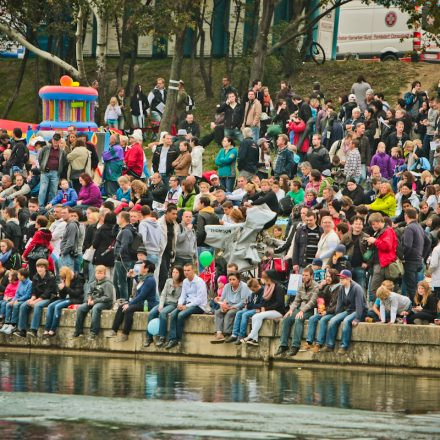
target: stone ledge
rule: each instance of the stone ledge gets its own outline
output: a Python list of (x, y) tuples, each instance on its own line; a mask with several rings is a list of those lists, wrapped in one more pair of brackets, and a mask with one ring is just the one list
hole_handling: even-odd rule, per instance
[[(214, 317), (209, 315), (193, 315), (186, 321), (184, 339), (182, 345), (169, 351), (152, 346), (147, 348), (143, 347), (148, 313), (139, 312), (135, 313), (133, 329), (127, 342), (119, 343), (114, 339), (105, 338), (105, 334), (112, 326), (114, 311), (104, 311), (101, 320), (102, 333), (93, 341), (86, 337), (79, 339), (70, 339), (73, 333), (76, 314), (74, 310), (63, 309), (59, 330), (56, 337), (45, 340), (41, 338), (21, 338), (0, 334), (0, 346), (28, 348), (30, 352), (34, 348), (72, 350), (113, 353), (164, 354), (208, 357), (230, 359), (246, 359), (265, 362), (281, 359), (273, 356), (279, 344), (280, 323), (275, 321), (265, 321), (260, 332), (260, 343), (258, 347), (229, 344), (209, 344), (214, 334)], [(318, 354), (301, 352), (292, 358), (281, 358), (283, 365), (289, 365), (293, 362), (299, 363), (357, 365), (396, 368), (415, 368), (440, 370), (440, 326), (411, 326), (361, 323), (353, 332), (353, 340), (348, 355), (339, 356), (335, 353), (324, 353)], [(88, 316), (85, 323), (86, 335), (90, 326), (90, 317)]]

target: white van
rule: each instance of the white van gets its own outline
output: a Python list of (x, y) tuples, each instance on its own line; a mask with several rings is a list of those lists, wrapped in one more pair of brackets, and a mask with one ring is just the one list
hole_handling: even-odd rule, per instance
[(337, 32), (337, 59), (352, 56), (363, 58), (378, 58), (383, 61), (394, 60), (419, 52), (421, 60), (440, 61), (440, 50), (435, 44), (427, 47), (425, 53), (421, 53), (424, 37), (422, 30), (409, 29), (407, 23), (410, 15), (395, 8), (388, 8), (375, 4), (365, 5), (360, 0), (356, 0), (341, 7), (339, 13), (339, 22)]

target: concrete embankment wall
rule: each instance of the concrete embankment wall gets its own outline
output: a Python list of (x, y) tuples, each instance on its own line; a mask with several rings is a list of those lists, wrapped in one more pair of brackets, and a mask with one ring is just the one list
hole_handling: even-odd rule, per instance
[[(223, 359), (231, 361), (250, 360), (254, 361), (282, 363), (288, 366), (290, 362), (318, 365), (338, 364), (347, 366), (354, 365), (373, 367), (431, 369), (440, 371), (440, 326), (395, 325), (362, 323), (354, 329), (351, 346), (347, 355), (340, 356), (335, 353), (312, 353), (300, 352), (293, 358), (275, 358), (274, 354), (279, 344), (280, 322), (265, 321), (260, 332), (260, 343), (258, 347), (242, 344), (238, 346), (233, 344), (211, 344), (215, 330), (213, 316), (203, 315), (193, 315), (186, 321), (184, 339), (180, 346), (169, 350), (159, 349), (153, 345), (147, 348), (143, 347), (148, 313), (135, 313), (133, 329), (127, 342), (120, 343), (114, 338), (106, 338), (105, 334), (112, 326), (114, 311), (104, 311), (101, 320), (102, 329), (100, 334), (94, 341), (87, 337), (90, 321), (88, 316), (85, 325), (86, 337), (72, 339), (76, 315), (76, 311), (64, 309), (58, 333), (55, 337), (49, 339), (35, 338), (22, 338), (0, 334), (0, 345), (7, 351), (14, 350), (36, 352), (51, 349), (62, 349), (65, 353), (69, 350), (92, 353), (102, 352), (109, 356), (127, 353), (138, 355), (154, 355), (159, 354)], [(44, 331), (41, 326), (39, 336)]]

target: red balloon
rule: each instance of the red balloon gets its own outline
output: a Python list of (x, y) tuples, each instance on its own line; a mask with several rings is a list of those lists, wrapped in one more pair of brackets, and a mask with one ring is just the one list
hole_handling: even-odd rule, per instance
[(73, 81), (71, 77), (67, 75), (64, 75), (60, 78), (60, 82), (61, 86), (72, 86)]

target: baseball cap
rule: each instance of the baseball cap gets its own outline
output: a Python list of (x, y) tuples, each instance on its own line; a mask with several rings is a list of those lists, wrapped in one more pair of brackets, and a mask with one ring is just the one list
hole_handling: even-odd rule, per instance
[(210, 180), (212, 180), (216, 178), (218, 179), (220, 177), (216, 174), (213, 174), (210, 176)]
[(257, 144), (259, 146), (261, 146), (264, 142), (268, 142), (268, 140), (267, 139), (263, 137), (263, 138), (258, 139)]
[(177, 136), (186, 136), (188, 134), (186, 129), (179, 129), (177, 133)]
[(350, 270), (344, 269), (346, 270), (342, 270), (338, 275), (339, 277), (344, 279), (351, 278), (352, 278), (352, 272)]
[(323, 262), (321, 258), (314, 258), (312, 261), (312, 265), (315, 265), (321, 267), (323, 266)]
[(346, 246), (342, 244), (338, 244), (334, 250), (336, 252), (340, 252), (344, 254), (346, 253)]
[(356, 102), (356, 95), (354, 94), (350, 94), (348, 98), (348, 101), (351, 102)]
[(322, 171), (322, 175), (328, 177), (332, 176), (331, 175), (331, 171), (328, 169), (326, 169)]
[(61, 135), (59, 133), (55, 133), (52, 138), (54, 140), (59, 141), (61, 139)]

